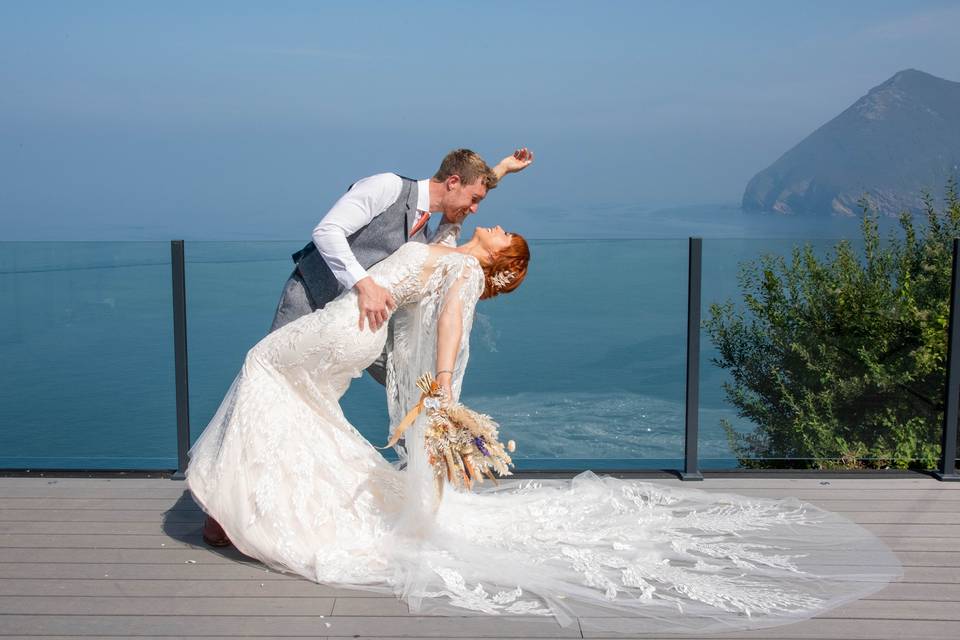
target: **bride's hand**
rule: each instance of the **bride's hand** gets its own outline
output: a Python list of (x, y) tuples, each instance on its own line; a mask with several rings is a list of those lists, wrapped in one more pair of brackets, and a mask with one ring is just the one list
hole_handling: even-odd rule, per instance
[(452, 375), (449, 371), (444, 371), (437, 374), (436, 380), (444, 394), (446, 403), (452, 401), (452, 391), (451, 387)]
[(534, 153), (525, 147), (516, 150), (513, 154), (501, 160), (493, 170), (496, 175), (500, 178), (509, 173), (514, 173), (523, 170), (534, 161)]

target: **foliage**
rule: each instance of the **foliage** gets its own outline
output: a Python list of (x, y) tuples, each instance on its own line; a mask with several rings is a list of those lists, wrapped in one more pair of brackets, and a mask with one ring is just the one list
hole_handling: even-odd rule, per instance
[(925, 222), (916, 229), (913, 215), (905, 211), (899, 218), (903, 236), (893, 233), (882, 243), (876, 215), (862, 199), (863, 255), (844, 239), (820, 259), (809, 243), (793, 249), (790, 259), (768, 253), (742, 266), (738, 278), (743, 295), (742, 304), (712, 304), (705, 327), (720, 355), (712, 361), (730, 372), (732, 381), (724, 385), (725, 394), (741, 415), (759, 425), (752, 433), (738, 433), (726, 419), (722, 423), (733, 451), (744, 466), (853, 467), (935, 467), (939, 455), (944, 393), (953, 237), (960, 237), (960, 203), (955, 180), (949, 181), (944, 208), (938, 212), (929, 193), (925, 198)]

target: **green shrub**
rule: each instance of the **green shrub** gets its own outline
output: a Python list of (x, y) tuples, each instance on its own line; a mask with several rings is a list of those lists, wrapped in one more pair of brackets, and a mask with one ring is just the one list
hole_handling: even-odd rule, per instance
[(935, 468), (939, 455), (944, 389), (953, 237), (960, 237), (960, 203), (955, 180), (947, 186), (944, 210), (938, 212), (931, 197), (926, 196), (925, 222), (916, 230), (913, 216), (905, 211), (898, 220), (903, 231), (881, 242), (876, 214), (862, 201), (863, 252), (860, 256), (847, 240), (841, 241), (823, 258), (818, 258), (810, 244), (794, 248), (790, 258), (768, 254), (741, 266), (738, 281), (744, 296), (740, 309), (732, 301), (711, 305), (704, 327), (720, 354), (712, 362), (730, 372), (732, 381), (723, 385), (727, 397), (741, 416), (756, 422), (757, 430), (746, 434), (735, 431), (729, 421), (722, 420), (731, 447), (743, 466)]

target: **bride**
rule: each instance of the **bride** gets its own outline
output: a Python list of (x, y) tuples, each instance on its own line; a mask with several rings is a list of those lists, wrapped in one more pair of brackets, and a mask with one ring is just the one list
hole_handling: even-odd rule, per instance
[(470, 491), (449, 487), (439, 495), (423, 450), (424, 416), (407, 429), (399, 463), (393, 465), (345, 419), (338, 402), (350, 384), (388, 345), (387, 392), (392, 431), (420, 397), (414, 380), (431, 371), (453, 400), (458, 400), (469, 351), (469, 337), (476, 301), (515, 290), (525, 278), (530, 254), (524, 239), (499, 228), (477, 228), (471, 240), (457, 248), (409, 242), (368, 271), (397, 301), (389, 341), (386, 324), (376, 331), (358, 328), (356, 294), (349, 289), (330, 304), (267, 335), (251, 349), (216, 414), (191, 450), (186, 480), (194, 498), (207, 514), (216, 519), (239, 550), (273, 568), (327, 584), (395, 594), (407, 602), (411, 611), (455, 615), (470, 613), (554, 616), (562, 626), (587, 615), (592, 628), (622, 632), (706, 632), (765, 627), (801, 620), (877, 591), (901, 573), (897, 558), (874, 535), (843, 517), (793, 499), (775, 500), (705, 492), (583, 473), (572, 479), (507, 482)]

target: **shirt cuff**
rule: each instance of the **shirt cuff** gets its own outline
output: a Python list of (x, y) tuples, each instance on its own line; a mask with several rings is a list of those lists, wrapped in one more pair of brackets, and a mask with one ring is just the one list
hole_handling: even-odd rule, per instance
[(358, 264), (354, 264), (346, 266), (343, 276), (342, 284), (343, 284), (346, 291), (352, 289), (356, 283), (364, 278), (368, 275), (365, 269)]

